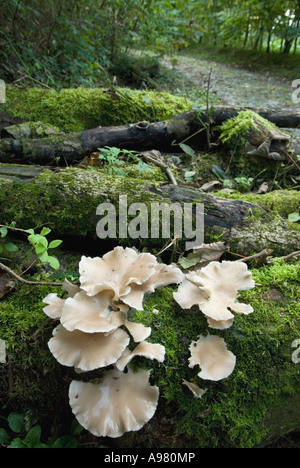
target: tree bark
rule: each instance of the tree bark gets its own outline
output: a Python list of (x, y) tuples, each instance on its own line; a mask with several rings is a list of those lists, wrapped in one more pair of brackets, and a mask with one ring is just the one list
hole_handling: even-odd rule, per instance
[[(165, 121), (151, 123), (147, 122), (139, 122), (120, 126), (104, 127), (99, 127), (78, 133), (61, 135), (39, 139), (23, 139), (19, 140), (11, 138), (8, 129), (2, 130), (0, 144), (0, 162), (13, 163), (49, 165), (56, 164), (63, 165), (72, 164), (81, 160), (86, 156), (104, 146), (108, 146), (140, 151), (155, 149), (162, 151), (178, 151), (178, 144), (188, 138), (188, 144), (198, 149), (203, 149), (207, 145), (205, 128), (210, 118), (210, 127), (215, 128), (228, 119), (236, 116), (243, 108), (218, 107), (209, 115), (205, 112), (200, 113), (195, 110), (185, 112)], [(295, 128), (300, 127), (300, 109), (286, 109), (273, 111), (266, 109), (251, 109), (280, 127)]]

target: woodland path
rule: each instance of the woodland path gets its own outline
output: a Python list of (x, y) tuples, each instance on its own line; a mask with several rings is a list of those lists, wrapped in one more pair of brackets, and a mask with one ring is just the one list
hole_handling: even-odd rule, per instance
[(210, 92), (214, 94), (218, 101), (222, 104), (231, 106), (235, 105), (251, 107), (266, 107), (272, 109), (280, 109), (288, 107), (292, 108), (297, 107), (292, 100), (292, 92), (294, 91), (289, 80), (275, 78), (269, 73), (265, 74), (249, 71), (231, 64), (222, 64), (209, 60), (200, 59), (180, 54), (175, 57), (176, 63), (170, 58), (165, 58), (162, 63), (166, 67), (171, 68), (181, 77), (180, 81), (182, 86), (188, 95), (188, 89), (198, 87), (202, 89), (207, 89), (208, 78), (211, 72), (210, 81)]

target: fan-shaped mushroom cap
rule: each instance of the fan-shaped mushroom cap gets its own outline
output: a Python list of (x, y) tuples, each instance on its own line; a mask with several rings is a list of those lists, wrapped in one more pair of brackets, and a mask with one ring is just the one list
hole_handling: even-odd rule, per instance
[(113, 332), (109, 334), (99, 333), (87, 333), (77, 330), (71, 332), (65, 329), (61, 324), (53, 330), (53, 337), (49, 340), (48, 345), (51, 352), (60, 364), (70, 367), (74, 366), (84, 371), (89, 371), (113, 364), (118, 360), (129, 343), (130, 339), (129, 335), (124, 331), (118, 328)]
[(44, 303), (49, 305), (43, 308), (44, 313), (52, 319), (60, 319), (62, 311), (62, 309), (65, 303), (65, 299), (62, 299), (58, 297), (56, 293), (49, 293), (43, 300)]
[(127, 329), (133, 338), (135, 342), (139, 342), (144, 340), (151, 335), (151, 327), (145, 327), (143, 324), (139, 323), (131, 322), (126, 319), (125, 321), (124, 319), (124, 325)]
[[(201, 304), (201, 310), (206, 316), (218, 321), (229, 320), (233, 319), (234, 315), (230, 312), (229, 308), (238, 313), (250, 314), (254, 309), (249, 305), (236, 303), (238, 290), (244, 290), (253, 288), (256, 285), (246, 264), (242, 262), (236, 262), (224, 261), (222, 262), (212, 262), (197, 273), (197, 282), (209, 290), (210, 294), (209, 300)], [(195, 275), (191, 278), (195, 283)], [(189, 280), (190, 275), (186, 276)]]
[(87, 333), (104, 332), (110, 332), (123, 324), (125, 317), (123, 312), (111, 310), (111, 305), (112, 291), (104, 291), (94, 296), (87, 296), (85, 292), (81, 291), (72, 298), (67, 298), (63, 307), (61, 317), (61, 324), (69, 331), (80, 330)]
[(132, 284), (130, 292), (125, 296), (122, 299), (125, 303), (134, 308), (138, 310), (143, 310), (143, 303), (144, 295), (155, 291), (155, 289), (175, 283), (179, 283), (183, 280), (184, 276), (181, 270), (173, 264), (169, 265), (161, 264), (156, 264), (154, 272), (148, 280), (141, 284)]
[(80, 288), (78, 285), (74, 284), (73, 284), (66, 279), (65, 278), (62, 287), (62, 289), (68, 293), (68, 297), (74, 297), (76, 293), (80, 292)]
[(127, 295), (130, 291), (131, 284), (141, 284), (149, 279), (151, 275), (155, 272), (155, 266), (157, 263), (156, 257), (149, 253), (139, 253), (135, 250), (131, 248), (116, 247), (115, 249), (107, 253), (102, 257), (88, 258), (83, 256), (79, 264), (81, 288), (85, 290), (88, 295), (92, 296), (104, 290), (110, 290), (114, 292), (115, 300)]
[(206, 337), (200, 336), (197, 342), (192, 342), (190, 346), (191, 357), (189, 359), (190, 362), (189, 367), (193, 368), (197, 365), (200, 366), (201, 370), (198, 374), (199, 378), (216, 381), (226, 378), (233, 372), (236, 362), (236, 358), (234, 354), (227, 350), (226, 344), (222, 338), (213, 335), (209, 335)]
[(173, 293), (173, 297), (180, 306), (180, 307), (184, 309), (188, 309), (196, 305), (200, 306), (209, 299), (209, 292), (204, 287), (200, 287), (192, 282), (192, 278), (196, 275), (194, 273), (190, 275), (190, 280), (186, 278), (183, 281), (180, 285), (177, 291)]
[(150, 385), (149, 380), (150, 372), (145, 370), (134, 373), (130, 371), (126, 374), (114, 369), (107, 372), (103, 380), (99, 385), (88, 383), (72, 381), (69, 390), (69, 399), (72, 410), (81, 425), (93, 434), (99, 437), (110, 437), (114, 438), (122, 436), (125, 432), (138, 430), (148, 422), (153, 416), (156, 410), (159, 394), (158, 387)]
[[(205, 267), (199, 270), (188, 273), (176, 292), (174, 294), (174, 298), (182, 308), (189, 308), (197, 304), (209, 320), (209, 324), (215, 325), (212, 328), (224, 329), (229, 327), (232, 323), (234, 316), (231, 310), (238, 313), (249, 314), (254, 311), (250, 305), (242, 304), (237, 302), (238, 290), (244, 290), (253, 288), (255, 283), (245, 263), (225, 261), (222, 262), (212, 261)], [(216, 322), (220, 322), (217, 326)]]
[(145, 357), (149, 359), (155, 359), (159, 361), (159, 362), (163, 362), (165, 357), (165, 349), (163, 345), (150, 343), (145, 341), (141, 341), (132, 352), (127, 347), (121, 357), (116, 363), (116, 367), (121, 371), (125, 370), (124, 369), (132, 359), (133, 357), (137, 356), (141, 356)]

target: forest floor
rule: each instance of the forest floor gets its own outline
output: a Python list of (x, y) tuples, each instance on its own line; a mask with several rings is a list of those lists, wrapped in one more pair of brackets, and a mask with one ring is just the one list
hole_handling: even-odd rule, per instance
[(195, 102), (203, 102), (203, 90), (207, 89), (209, 82), (210, 98), (213, 104), (236, 105), (251, 107), (283, 108), (290, 107), (296, 107), (292, 100), (292, 80), (284, 77), (274, 77), (271, 72), (251, 71), (232, 63), (220, 63), (216, 61), (195, 56), (186, 55), (182, 53), (175, 56), (165, 58), (161, 61), (161, 65), (172, 71), (173, 79), (172, 83), (167, 83), (173, 88), (172, 92), (183, 95)]

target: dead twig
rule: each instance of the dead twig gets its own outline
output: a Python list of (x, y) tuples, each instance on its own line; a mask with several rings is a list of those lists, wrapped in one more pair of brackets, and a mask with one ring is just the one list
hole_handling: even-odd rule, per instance
[(9, 274), (9, 275), (13, 277), (18, 281), (24, 284), (29, 285), (37, 285), (56, 286), (62, 286), (63, 284), (64, 283), (54, 282), (32, 281), (24, 279), (15, 272), (5, 265), (1, 263), (0, 264), (0, 270), (2, 270)]
[(146, 162), (150, 162), (159, 167), (163, 169), (169, 178), (170, 180), (173, 185), (178, 185), (176, 180), (171, 170), (167, 164), (165, 162), (162, 157), (160, 152), (156, 150), (151, 150), (153, 151), (146, 151), (139, 154)]
[(259, 265), (260, 264), (268, 257), (273, 253), (273, 250), (269, 249), (265, 249), (260, 252), (251, 256), (240, 258), (234, 261), (241, 262), (246, 262), (254, 260), (258, 261)]
[(280, 258), (286, 262), (288, 262), (291, 258), (300, 257), (300, 251), (297, 251), (293, 252), (285, 256), (281, 257)]

